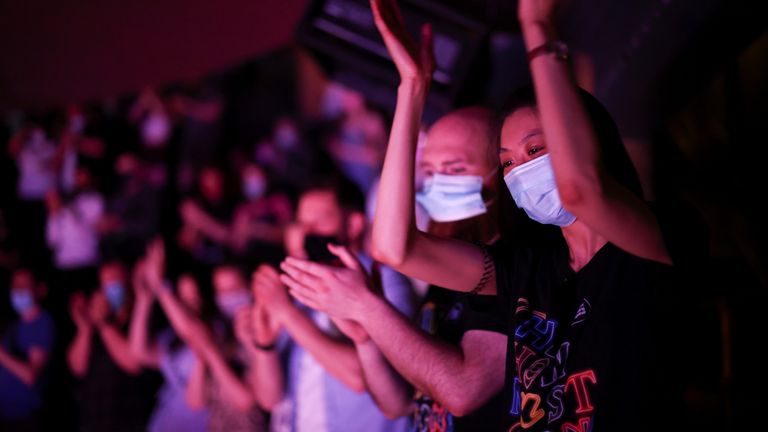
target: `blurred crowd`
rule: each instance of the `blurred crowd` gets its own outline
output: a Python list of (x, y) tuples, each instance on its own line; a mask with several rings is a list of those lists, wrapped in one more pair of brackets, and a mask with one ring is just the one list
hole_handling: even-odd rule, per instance
[[(249, 348), (235, 322), (236, 311), (252, 303), (252, 274), (264, 263), (276, 268), (291, 247), (295, 256), (328, 254), (325, 244), (332, 241), (358, 242), (363, 255), (366, 235), (366, 199), (379, 174), (386, 144), (386, 120), (356, 92), (334, 83), (325, 90), (321, 120), (308, 123), (288, 115), (279, 117), (268, 134), (244, 149), (222, 142), (223, 95), (203, 86), (186, 92), (148, 89), (125, 102), (72, 107), (42, 114), (17, 114), (6, 118), (9, 138), (4, 149), (2, 199), (0, 206), (0, 286), (8, 287), (3, 304), (0, 356), (0, 425), (2, 430), (43, 430), (124, 431), (265, 430), (268, 421), (256, 398), (247, 359)], [(412, 308), (411, 285), (405, 278), (397, 282), (404, 311)], [(339, 388), (351, 404), (361, 396)], [(317, 324), (325, 332), (333, 332), (330, 322)], [(304, 360), (297, 368), (311, 370), (316, 367)]]

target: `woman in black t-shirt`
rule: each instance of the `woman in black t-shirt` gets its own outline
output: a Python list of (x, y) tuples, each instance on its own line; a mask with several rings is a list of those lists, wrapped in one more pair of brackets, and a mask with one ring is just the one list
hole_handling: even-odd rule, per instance
[(485, 294), (498, 294), (509, 314), (507, 370), (509, 429), (577, 431), (598, 430), (659, 430), (671, 428), (660, 416), (650, 416), (649, 412), (676, 412), (668, 395), (673, 388), (676, 355), (660, 343), (660, 336), (675, 334), (674, 314), (664, 315), (665, 322), (659, 320), (660, 304), (669, 305), (670, 291), (661, 302), (657, 294), (667, 286), (676, 250), (662, 219), (642, 200), (637, 178), (611, 118), (595, 99), (577, 88), (569, 72), (566, 45), (556, 39), (551, 19), (555, 1), (520, 0), (519, 18), (530, 61), (536, 97), (518, 98), (504, 117), (501, 126), (499, 156), (506, 184), (516, 204), (538, 223), (560, 227), (560, 236), (552, 241), (498, 245), (492, 252), (475, 245), (418, 232), (414, 224), (413, 166), (419, 122), (433, 72), (430, 27), (424, 26), (421, 50), (408, 37), (397, 7), (392, 0), (374, 1), (374, 14), (402, 80), (382, 177), (373, 234), (374, 255), (379, 260), (409, 275), (452, 290)]

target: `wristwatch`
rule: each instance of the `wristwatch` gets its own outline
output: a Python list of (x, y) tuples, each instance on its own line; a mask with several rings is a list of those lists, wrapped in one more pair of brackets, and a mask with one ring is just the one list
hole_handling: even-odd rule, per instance
[(548, 42), (533, 49), (527, 53), (527, 58), (529, 62), (540, 55), (549, 54), (553, 54), (557, 60), (567, 61), (569, 58), (569, 51), (568, 47), (564, 42), (557, 40)]

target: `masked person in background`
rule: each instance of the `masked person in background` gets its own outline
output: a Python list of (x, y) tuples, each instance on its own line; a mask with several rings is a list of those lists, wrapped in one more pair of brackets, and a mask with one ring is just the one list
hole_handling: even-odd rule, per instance
[[(348, 322), (331, 320), (328, 316), (291, 300), (287, 289), (274, 268), (264, 265), (255, 273), (252, 284), (258, 302), (250, 316), (267, 316), (267, 320), (282, 328), (286, 337), (276, 342), (277, 332), (272, 341), (254, 340), (253, 362), (258, 370), (255, 393), (271, 396), (261, 403), (272, 412), (272, 431), (405, 431), (410, 427), (408, 418), (399, 417), (401, 413), (381, 412), (374, 401), (383, 394), (398, 390), (389, 385), (396, 376), (378, 349), (359, 327)], [(289, 255), (308, 257), (314, 261), (341, 264), (339, 258), (328, 250), (328, 243), (345, 244), (371, 269), (373, 263), (362, 251), (366, 223), (363, 194), (350, 181), (338, 178), (318, 182), (300, 195), (295, 223), (285, 238)], [(407, 279), (387, 268), (381, 268), (379, 272), (384, 295), (407, 316), (412, 312), (412, 292)]]
[[(218, 266), (213, 273), (216, 306), (219, 310), (220, 319), (210, 319), (209, 315), (201, 313), (203, 304), (195, 288), (189, 285), (188, 280), (182, 285), (181, 280), (176, 295), (172, 286), (162, 278), (165, 273), (165, 257), (164, 248), (161, 241), (153, 241), (149, 247), (143, 266), (143, 277), (139, 277), (138, 290), (144, 290), (137, 300), (137, 308), (148, 308), (152, 298), (156, 298), (178, 338), (192, 351), (177, 359), (178, 374), (174, 374), (176, 389), (170, 389), (164, 394), (172, 397), (175, 402), (165, 399), (164, 414), (158, 409), (151, 425), (152, 430), (176, 430), (186, 423), (185, 430), (203, 429), (214, 432), (234, 431), (253, 432), (263, 431), (266, 427), (264, 415), (259, 409), (249, 383), (253, 375), (252, 369), (244, 357), (248, 347), (233, 337), (232, 322), (236, 313), (249, 307), (252, 303), (252, 298), (243, 277), (236, 268), (226, 265)], [(141, 343), (143, 330), (137, 328), (134, 335), (135, 348), (151, 367), (153, 349)], [(177, 411), (179, 415), (172, 415), (168, 410)], [(200, 423), (206, 417), (206, 423)]]
[[(208, 410), (192, 406), (188, 399), (188, 388), (198, 360), (190, 346), (177, 333), (172, 326), (163, 330), (153, 338), (149, 337), (150, 317), (155, 297), (154, 293), (147, 284), (146, 272), (147, 260), (141, 260), (134, 266), (133, 285), (135, 300), (130, 330), (130, 346), (133, 353), (143, 367), (158, 370), (163, 376), (164, 382), (157, 396), (157, 401), (147, 427), (149, 432), (168, 432), (177, 431), (202, 432), (208, 429)], [(185, 273), (177, 278), (175, 294), (180, 308), (210, 326), (212, 316), (211, 310), (201, 293), (196, 279), (190, 273)]]
[(277, 265), (284, 255), (283, 238), (285, 228), (293, 220), (293, 210), (290, 200), (285, 194), (271, 189), (267, 174), (258, 164), (246, 164), (241, 171), (241, 188), (245, 201), (236, 208), (233, 220), (231, 242), (233, 251), (238, 261), (248, 268), (255, 268), (258, 264), (266, 262)]
[(127, 288), (127, 280), (125, 266), (119, 260), (102, 264), (99, 269), (100, 288), (87, 299), (82, 292), (75, 293), (70, 300), (70, 314), (77, 328), (75, 336), (68, 349), (67, 360), (71, 373), (78, 381), (76, 388), (79, 431), (132, 431), (145, 427), (151, 404), (151, 391), (141, 373), (140, 363), (129, 347), (128, 332), (133, 304), (132, 291)]
[(46, 367), (54, 342), (54, 327), (52, 319), (40, 306), (40, 301), (45, 289), (43, 285), (36, 281), (32, 272), (27, 269), (17, 269), (12, 275), (10, 293), (11, 306), (18, 317), (2, 335), (2, 345), (0, 345), (0, 429), (11, 432), (18, 431), (32, 431), (43, 430), (39, 411), (43, 404), (43, 393)]

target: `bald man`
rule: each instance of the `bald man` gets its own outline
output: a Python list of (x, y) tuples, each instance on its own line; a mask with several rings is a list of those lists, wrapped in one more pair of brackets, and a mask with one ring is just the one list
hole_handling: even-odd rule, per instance
[[(324, 291), (322, 308), (330, 314), (339, 309), (365, 310), (364, 316), (356, 319), (391, 365), (410, 385), (401, 385), (397, 382), (381, 383), (391, 377), (381, 364), (361, 359), (369, 390), (383, 412), (391, 417), (412, 414), (416, 431), (458, 431), (501, 430), (504, 408), (500, 394), (504, 381), (506, 346), (505, 319), (494, 297), (468, 295), (430, 286), (416, 324), (395, 310), (382, 296), (359, 295), (367, 287), (345, 281), (364, 279), (343, 278), (342, 273), (350, 270), (327, 268), (318, 276), (330, 289)], [(427, 178), (417, 198), (433, 219), (429, 231), (434, 234), (490, 243), (498, 237), (495, 198), (497, 187), (498, 160), (490, 112), (481, 108), (465, 108), (446, 115), (433, 125), (428, 134), (420, 167)]]

